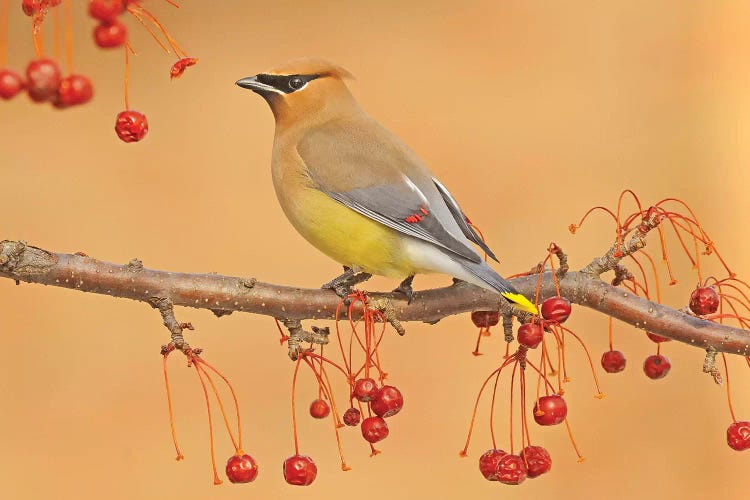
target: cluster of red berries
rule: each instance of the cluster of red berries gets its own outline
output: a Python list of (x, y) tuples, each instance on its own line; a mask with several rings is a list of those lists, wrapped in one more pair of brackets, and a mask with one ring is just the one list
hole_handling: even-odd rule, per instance
[[(388, 385), (379, 386), (373, 378), (362, 378), (355, 381), (352, 390), (351, 399), (368, 405), (370, 416), (362, 420), (362, 411), (353, 406), (346, 410), (341, 419), (346, 426), (354, 427), (359, 425), (363, 439), (372, 444), (381, 441), (389, 435), (389, 429), (385, 419), (397, 414), (403, 407), (403, 397), (398, 388)], [(312, 458), (305, 455), (296, 454), (284, 460), (283, 469), (284, 478), (288, 484), (299, 486), (308, 486), (315, 480), (317, 473), (317, 467)], [(331, 408), (326, 399), (318, 398), (311, 403), (309, 410), (311, 417), (322, 420), (330, 415)]]
[[(125, 82), (125, 110), (117, 114), (115, 122), (115, 132), (120, 139), (127, 143), (140, 141), (148, 133), (148, 121), (143, 113), (129, 109), (128, 90), (129, 53), (135, 53), (128, 43), (128, 29), (122, 18), (127, 12), (143, 25), (165, 51), (174, 53), (178, 59), (170, 69), (170, 78), (176, 78), (182, 75), (185, 69), (196, 64), (198, 59), (189, 57), (168, 33), (156, 17), (139, 2), (132, 0), (88, 0), (88, 15), (98, 22), (93, 31), (93, 40), (100, 49), (123, 49), (126, 55)], [(21, 5), (23, 12), (32, 18), (32, 29), (37, 57), (26, 68), (25, 78), (15, 71), (3, 68), (0, 61), (0, 99), (8, 100), (25, 91), (34, 102), (50, 102), (57, 110), (88, 103), (93, 95), (93, 86), (90, 78), (76, 73), (63, 77), (58, 62), (44, 56), (41, 33), (48, 10), (61, 4), (62, 0), (22, 0)], [(70, 16), (66, 16), (66, 55), (68, 69), (72, 70), (72, 56)], [(170, 4), (178, 6), (173, 0), (165, 0)], [(56, 35), (56, 43), (59, 48), (60, 40)], [(166, 42), (158, 38), (159, 31)], [(0, 40), (0, 50), (3, 46), (4, 40)], [(54, 20), (59, 23), (59, 16)]]
[(497, 481), (504, 484), (518, 485), (527, 478), (535, 478), (551, 470), (551, 458), (546, 449), (540, 446), (529, 445), (523, 448), (518, 455), (508, 453), (500, 449), (489, 449), (479, 459), (479, 468), (482, 475), (489, 481)]
[[(518, 351), (511, 355), (506, 355), (504, 363), (487, 378), (477, 399), (477, 405), (482, 392), (490, 378), (495, 377), (495, 391), (501, 371), (513, 363), (514, 367), (511, 383), (511, 391), (517, 368), (521, 371), (520, 383), (521, 401), (522, 448), (518, 454), (500, 449), (494, 446), (480, 456), (478, 466), (483, 477), (488, 480), (510, 485), (518, 485), (527, 478), (535, 478), (550, 471), (552, 462), (549, 452), (542, 446), (532, 445), (529, 441), (529, 434), (526, 422), (525, 408), (526, 366), (531, 365), (538, 373), (542, 384), (546, 387), (551, 387), (546, 375), (533, 365), (527, 358), (528, 351), (537, 348), (544, 340), (545, 329), (552, 329), (567, 320), (571, 313), (571, 303), (560, 295), (543, 300), (540, 310), (543, 319), (538, 318), (531, 322), (520, 325), (517, 331)], [(542, 426), (551, 426), (558, 425), (566, 421), (567, 407), (560, 388), (557, 393), (548, 394), (536, 398), (532, 413), (535, 422)], [(477, 311), (472, 314), (472, 322), (483, 332), (488, 332), (490, 327), (499, 323), (499, 313), (491, 311)], [(465, 448), (460, 452), (461, 456), (466, 456), (472, 429), (470, 429)], [(491, 412), (490, 419), (490, 427), (494, 445), (493, 417)], [(513, 447), (512, 438), (513, 434), (511, 417), (511, 451)], [(544, 369), (544, 356), (539, 366)], [(477, 407), (475, 404), (472, 426)]]
[(30, 62), (26, 68), (25, 79), (17, 73), (9, 69), (0, 69), (0, 99), (9, 100), (25, 90), (33, 102), (39, 103), (48, 102), (58, 109), (62, 109), (87, 103), (93, 97), (93, 85), (88, 77), (76, 74), (62, 77), (61, 71), (57, 63), (51, 59), (41, 58)]
[[(339, 303), (336, 312), (336, 318), (348, 316), (349, 334), (348, 342), (341, 337), (347, 333), (340, 327), (340, 319), (336, 323), (336, 338), (342, 359), (341, 364), (324, 355), (324, 346), (320, 346), (319, 353), (313, 347), (295, 352), (297, 362), (292, 383), (292, 419), (295, 449), (295, 453), (284, 462), (283, 471), (286, 482), (298, 486), (307, 486), (315, 480), (317, 473), (317, 466), (310, 456), (300, 454), (296, 422), (295, 397), (297, 378), (300, 366), (307, 365), (318, 382), (318, 397), (312, 401), (309, 407), (309, 415), (317, 419), (324, 419), (331, 416), (340, 456), (342, 470), (348, 470), (342, 451), (339, 429), (345, 427), (359, 427), (362, 437), (369, 445), (374, 456), (380, 452), (372, 446), (388, 437), (390, 431), (386, 419), (399, 413), (403, 407), (404, 401), (401, 391), (397, 387), (383, 383), (387, 375), (382, 368), (382, 358), (378, 351), (385, 333), (386, 321), (381, 311), (370, 308), (368, 296), (363, 292), (355, 291)], [(345, 377), (348, 389), (349, 408), (342, 413), (338, 413), (333, 387), (328, 374), (329, 369)], [(280, 330), (282, 344), (291, 339)], [(352, 349), (355, 345), (362, 349)], [(345, 349), (347, 342), (350, 347)], [(345, 306), (348, 312), (343, 312)]]
[(120, 20), (120, 16), (126, 12), (128, 0), (89, 0), (89, 16), (98, 21), (98, 25), (94, 28), (93, 35), (94, 40), (97, 46), (101, 48), (115, 48), (124, 46), (127, 41), (128, 33), (126, 25)]

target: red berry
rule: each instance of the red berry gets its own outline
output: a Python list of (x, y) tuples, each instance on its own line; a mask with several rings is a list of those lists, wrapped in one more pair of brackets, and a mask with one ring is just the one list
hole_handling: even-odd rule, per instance
[(37, 13), (41, 11), (41, 0), (22, 0), (22, 9), (24, 13), (28, 16), (32, 16)]
[(370, 378), (363, 378), (355, 381), (353, 392), (355, 398), (362, 402), (369, 402), (374, 398), (378, 390), (377, 382)]
[(309, 485), (315, 480), (317, 473), (317, 467), (310, 457), (302, 455), (295, 455), (286, 459), (283, 464), (283, 472), (286, 482), (292, 485), (303, 486)]
[(666, 376), (670, 372), (671, 365), (668, 359), (661, 355), (650, 355), (644, 362), (643, 369), (645, 374), (652, 379), (660, 379)]
[(715, 289), (711, 287), (698, 287), (691, 293), (689, 307), (692, 312), (698, 315), (706, 315), (715, 313), (717, 311), (720, 301), (719, 296)]
[(246, 483), (254, 481), (256, 479), (258, 472), (258, 466), (252, 457), (246, 454), (241, 455), (234, 455), (227, 460), (226, 469), (226, 474), (229, 480), (233, 483)]
[(100, 21), (111, 21), (121, 14), (125, 11), (125, 0), (91, 0), (89, 3), (89, 15), (94, 18)]
[(471, 313), (471, 317), (472, 321), (476, 327), (483, 328), (488, 328), (497, 325), (499, 321), (499, 311), (475, 311)]
[(520, 344), (532, 349), (537, 347), (543, 338), (543, 329), (541, 325), (534, 323), (527, 323), (520, 326), (518, 330), (517, 340)]
[(386, 418), (397, 414), (403, 408), (403, 397), (399, 390), (395, 387), (386, 385), (379, 389), (370, 404), (372, 411), (378, 416)]
[(39, 59), (31, 62), (26, 69), (27, 87), (27, 91), (31, 99), (36, 102), (42, 102), (54, 99), (56, 97), (61, 78), (60, 70), (56, 62), (49, 59)]
[(16, 72), (6, 69), (0, 69), (0, 99), (7, 100), (16, 96), (24, 87), (24, 83), (22, 77)]
[(309, 411), (310, 411), (310, 414), (313, 418), (320, 419), (324, 418), (328, 416), (330, 412), (330, 407), (326, 401), (322, 399), (316, 399), (311, 403)]
[(505, 451), (497, 449), (489, 449), (479, 459), (479, 467), (480, 471), (485, 478), (490, 481), (496, 481), (498, 480), (497, 476), (499, 463), (500, 459), (507, 454)]
[(362, 434), (365, 440), (371, 443), (376, 443), (388, 437), (389, 431), (387, 424), (383, 418), (376, 416), (374, 417), (369, 417), (363, 420), (361, 427)]
[(567, 404), (561, 395), (542, 396), (535, 404), (533, 412), (535, 421), (540, 425), (547, 426), (559, 424), (564, 421), (567, 414)]
[(603, 353), (601, 360), (601, 364), (605, 371), (609, 373), (616, 373), (620, 372), (624, 370), (626, 365), (626, 359), (624, 355), (621, 351), (612, 350), (607, 352)]
[(647, 337), (652, 341), (655, 343), (669, 342), (672, 339), (665, 337), (650, 332), (646, 332)]
[(62, 79), (59, 84), (57, 98), (54, 104), (59, 107), (64, 107), (83, 104), (89, 101), (93, 95), (93, 87), (89, 78), (81, 75), (72, 75)]
[(733, 422), (727, 429), (727, 443), (733, 450), (742, 451), (750, 448), (750, 422), (747, 421)]
[(148, 123), (146, 117), (142, 113), (135, 111), (127, 110), (119, 113), (116, 120), (115, 130), (119, 138), (126, 143), (141, 141), (148, 131)]
[(352, 407), (347, 410), (346, 411), (343, 416), (343, 420), (346, 425), (351, 426), (355, 426), (359, 424), (361, 416), (360, 411), (356, 408)]
[(127, 40), (127, 29), (124, 23), (117, 20), (107, 22), (103, 22), (96, 26), (94, 30), (94, 38), (96, 45), (102, 48), (113, 48), (123, 46)]
[(555, 297), (550, 297), (543, 301), (541, 308), (541, 314), (545, 319), (559, 323), (565, 322), (571, 313), (571, 305), (569, 301), (562, 297), (557, 296)]
[(521, 451), (520, 455), (526, 465), (528, 477), (533, 478), (550, 471), (551, 467), (551, 457), (545, 448), (538, 446), (527, 446)]
[(506, 454), (498, 460), (497, 480), (503, 484), (518, 485), (526, 479), (527, 475), (526, 465), (521, 457), (517, 455)]

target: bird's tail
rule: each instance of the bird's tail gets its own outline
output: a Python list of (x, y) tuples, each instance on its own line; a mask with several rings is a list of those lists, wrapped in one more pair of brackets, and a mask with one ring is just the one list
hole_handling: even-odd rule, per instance
[(476, 283), (478, 286), (484, 284), (484, 287), (492, 289), (496, 291), (519, 308), (533, 314), (538, 314), (538, 311), (534, 304), (516, 290), (509, 281), (505, 279), (491, 268), (483, 261), (478, 263), (463, 260), (462, 264), (470, 274), (477, 278), (482, 283)]

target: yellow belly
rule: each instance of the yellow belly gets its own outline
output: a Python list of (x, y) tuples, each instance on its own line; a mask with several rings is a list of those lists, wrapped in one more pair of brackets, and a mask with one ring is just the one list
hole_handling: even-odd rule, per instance
[(288, 218), (301, 235), (322, 252), (343, 265), (351, 267), (359, 267), (368, 273), (398, 278), (402, 278), (414, 274), (416, 270), (403, 251), (401, 241), (405, 236), (352, 210), (321, 192), (308, 187), (294, 190), (294, 196), (284, 196), (285, 200), (280, 200)]

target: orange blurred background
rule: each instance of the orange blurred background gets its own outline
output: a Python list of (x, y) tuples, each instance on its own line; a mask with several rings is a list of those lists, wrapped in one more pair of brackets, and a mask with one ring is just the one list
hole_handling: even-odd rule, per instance
[[(364, 107), (412, 146), (450, 189), (501, 256), (503, 274), (524, 271), (539, 260), (553, 239), (569, 252), (573, 267), (581, 267), (611, 244), (613, 226), (600, 215), (573, 237), (566, 228), (594, 204), (613, 205), (622, 188), (635, 189), (645, 204), (674, 195), (691, 204), (727, 260), (741, 276), (750, 274), (746, 228), (750, 119), (750, 5), (746, 2), (509, 2), (401, 2), (185, 2), (179, 11), (162, 2), (147, 2), (199, 63), (176, 82), (167, 77), (171, 62), (132, 18), (128, 19), (136, 51), (131, 74), (131, 106), (148, 114), (151, 131), (142, 144), (119, 143), (112, 130), (115, 114), (122, 109), (122, 51), (107, 52), (94, 48), (83, 2), (74, 2), (76, 69), (96, 82), (95, 102), (63, 113), (21, 98), (0, 104), (0, 239), (20, 239), (54, 251), (79, 252), (121, 264), (137, 256), (150, 268), (247, 276), (282, 284), (315, 287), (341, 270), (294, 232), (277, 205), (269, 174), (273, 119), (262, 98), (234, 86), (234, 81), (298, 56), (321, 56), (341, 64), (358, 76), (350, 85)], [(212, 486), (204, 405), (196, 376), (175, 358), (171, 364), (177, 427), (186, 461), (173, 461), (158, 347), (169, 339), (157, 313), (145, 304), (0, 279), (0, 329), (3, 341), (0, 497), (18, 499), (249, 498), (495, 498), (499, 495), (527, 495), (533, 498), (746, 498), (749, 455), (730, 451), (723, 436), (730, 421), (723, 390), (701, 372), (702, 352), (672, 343), (662, 348), (674, 366), (666, 380), (648, 381), (639, 367), (656, 347), (634, 328), (616, 324), (615, 343), (628, 357), (628, 369), (619, 375), (600, 374), (607, 398), (596, 401), (583, 355), (571, 349), (570, 419), (586, 461), (579, 465), (562, 428), (532, 428), (532, 438), (552, 452), (553, 472), (516, 488), (483, 480), (475, 460), (490, 444), (484, 410), (467, 459), (458, 458), (477, 388), (499, 360), (501, 335), (487, 339), (482, 358), (471, 357), (475, 331), (467, 316), (447, 318), (436, 326), (410, 324), (405, 338), (388, 334), (381, 353), (391, 381), (402, 389), (407, 401), (378, 457), (371, 459), (356, 430), (343, 429), (350, 472), (340, 472), (330, 421), (306, 419), (305, 408), (315, 392), (308, 376), (299, 388), (301, 449), (319, 464), (318, 480), (306, 490), (285, 485), (280, 463), (293, 452), (289, 402), (292, 368), (271, 318), (237, 314), (219, 319), (205, 311), (178, 309), (178, 319), (197, 326), (188, 341), (205, 349), (205, 357), (230, 377), (239, 393), (249, 451), (261, 465), (258, 479), (251, 485)], [(587, 342), (597, 362), (607, 343), (607, 317), (577, 308), (570, 324)], [(28, 21), (12, 1), (9, 65), (21, 70), (32, 56)], [(696, 279), (673, 244), (680, 284), (664, 291), (664, 301), (682, 307)], [(733, 384), (739, 418), (750, 418), (747, 368), (735, 361)], [(219, 462), (224, 462), (233, 449), (217, 426)], [(446, 277), (418, 277), (417, 289), (448, 283)], [(390, 290), (396, 283), (378, 278), (369, 288)], [(506, 447), (505, 411), (497, 432)]]

